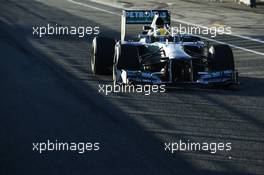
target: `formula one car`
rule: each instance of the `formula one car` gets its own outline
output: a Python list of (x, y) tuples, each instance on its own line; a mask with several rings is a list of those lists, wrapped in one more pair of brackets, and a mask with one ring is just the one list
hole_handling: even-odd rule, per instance
[[(170, 12), (166, 10), (124, 10), (121, 17), (121, 40), (117, 42), (113, 39), (105, 37), (94, 37), (92, 44), (92, 49), (91, 66), (94, 74), (107, 74), (109, 69), (112, 70), (114, 83), (121, 84), (163, 84), (167, 85), (186, 84), (219, 85), (231, 85), (238, 84), (238, 72), (235, 70), (233, 54), (231, 48), (227, 45), (211, 45), (204, 41), (199, 37), (195, 35), (185, 34), (171, 34), (170, 29)], [(139, 36), (139, 41), (125, 41), (126, 24), (139, 24), (143, 25), (143, 31)]]

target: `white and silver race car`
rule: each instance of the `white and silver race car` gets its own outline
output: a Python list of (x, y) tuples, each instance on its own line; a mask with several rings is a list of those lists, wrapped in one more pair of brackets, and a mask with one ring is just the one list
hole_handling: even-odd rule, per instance
[[(235, 69), (233, 54), (231, 48), (227, 45), (211, 45), (197, 36), (188, 34), (171, 34), (170, 29), (170, 12), (166, 10), (124, 10), (121, 16), (121, 40), (117, 42), (113, 39), (106, 37), (94, 37), (92, 44), (92, 49), (91, 66), (94, 74), (109, 74), (113, 73), (113, 81), (117, 84), (137, 84), (141, 83), (148, 84), (163, 84), (167, 85), (188, 84), (215, 85), (238, 85), (238, 73)], [(143, 25), (143, 31), (139, 36), (139, 41), (126, 41), (126, 26), (129, 24), (139, 24)]]

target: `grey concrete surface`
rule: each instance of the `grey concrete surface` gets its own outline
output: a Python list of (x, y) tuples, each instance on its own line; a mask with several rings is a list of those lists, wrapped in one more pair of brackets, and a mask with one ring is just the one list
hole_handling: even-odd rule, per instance
[[(164, 94), (156, 94), (148, 96), (141, 94), (112, 94), (108, 96), (98, 93), (98, 84), (111, 83), (111, 77), (105, 76), (93, 76), (90, 69), (89, 63), (92, 35), (81, 39), (75, 36), (51, 36), (40, 38), (32, 35), (32, 26), (40, 26), (49, 24), (57, 24), (63, 26), (99, 26), (101, 34), (118, 38), (120, 34), (120, 17), (94, 9), (73, 4), (64, 0), (28, 1), (8, 0), (1, 3), (0, 10), (0, 42), (1, 54), (0, 75), (2, 82), (0, 88), (0, 166), (0, 173), (5, 175), (24, 174), (111, 174), (116, 175), (133, 174), (220, 174), (240, 175), (247, 174), (263, 174), (264, 153), (263, 147), (264, 79), (264, 56), (237, 49), (233, 50), (237, 68), (241, 73), (241, 88), (237, 91), (214, 89), (177, 89), (171, 90)], [(51, 152), (40, 154), (32, 151), (32, 142), (41, 142), (47, 139), (56, 139), (64, 141), (99, 141), (101, 145), (101, 151), (92, 153), (80, 154), (68, 152)], [(164, 151), (164, 142), (177, 142), (181, 139), (197, 142), (232, 142), (232, 148), (231, 152), (218, 152), (214, 154), (206, 152), (178, 152), (172, 155)], [(231, 36), (221, 36), (216, 39), (247, 48), (263, 52), (263, 44)], [(98, 4), (84, 0), (77, 0), (92, 6), (118, 13), (122, 10)], [(131, 30), (129, 35), (133, 35), (135, 31)], [(203, 8), (199, 5), (196, 9)]]

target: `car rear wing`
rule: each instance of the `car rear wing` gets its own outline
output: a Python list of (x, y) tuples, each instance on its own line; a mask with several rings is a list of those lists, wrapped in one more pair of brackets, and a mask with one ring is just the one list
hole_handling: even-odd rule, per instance
[(121, 20), (121, 41), (122, 43), (125, 39), (126, 27), (127, 24), (152, 24), (155, 15), (157, 15), (163, 19), (165, 23), (166, 24), (170, 25), (171, 22), (170, 17), (170, 12), (167, 10), (124, 10), (122, 11)]

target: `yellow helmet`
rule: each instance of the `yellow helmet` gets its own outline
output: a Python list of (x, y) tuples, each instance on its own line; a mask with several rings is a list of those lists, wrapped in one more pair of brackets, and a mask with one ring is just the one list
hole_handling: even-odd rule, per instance
[(161, 28), (157, 30), (157, 34), (163, 36), (168, 35), (168, 33), (166, 29), (165, 28)]

